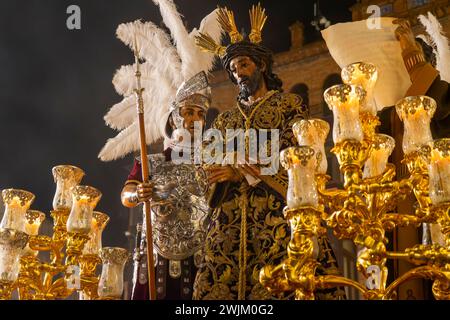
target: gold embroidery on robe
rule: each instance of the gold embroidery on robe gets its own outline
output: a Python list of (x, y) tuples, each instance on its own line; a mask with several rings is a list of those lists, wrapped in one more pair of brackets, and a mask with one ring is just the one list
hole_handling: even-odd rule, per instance
[[(268, 299), (283, 299), (290, 298), (293, 294), (282, 294), (278, 296), (272, 296), (259, 282), (259, 270), (267, 264), (277, 265), (285, 258), (290, 235), (289, 227), (284, 218), (282, 211), (285, 205), (285, 198), (287, 187), (287, 172), (280, 166), (278, 174), (263, 177), (262, 181), (254, 186), (247, 186), (245, 211), (246, 215), (246, 244), (245, 289), (245, 299), (257, 300)], [(221, 200), (215, 201), (217, 206), (214, 210), (204, 249), (205, 255), (196, 277), (193, 298), (198, 299), (228, 300), (237, 299), (239, 294), (241, 234), (241, 215), (244, 211), (241, 204), (242, 184), (226, 182), (227, 186), (215, 188), (226, 192), (216, 195)], [(255, 129), (279, 129), (280, 150), (297, 144), (292, 131), (292, 126), (297, 120), (308, 118), (308, 109), (297, 95), (276, 92), (256, 110), (249, 127)], [(224, 137), (227, 129), (245, 129), (245, 119), (238, 108), (234, 108), (219, 115), (212, 126), (221, 130)], [(330, 258), (330, 251), (324, 250), (322, 254), (324, 266), (330, 265), (337, 270), (334, 257)], [(241, 105), (241, 109), (246, 113), (247, 117), (252, 109)]]

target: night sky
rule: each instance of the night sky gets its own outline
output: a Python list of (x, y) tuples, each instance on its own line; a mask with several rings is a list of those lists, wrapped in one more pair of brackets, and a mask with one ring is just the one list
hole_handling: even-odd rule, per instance
[[(116, 132), (104, 125), (103, 116), (110, 107), (121, 100), (111, 84), (114, 71), (124, 64), (130, 64), (134, 61), (131, 51), (115, 37), (115, 31), (119, 23), (133, 21), (140, 18), (160, 24), (161, 20), (158, 7), (150, 0), (88, 0), (84, 1), (46, 0), (0, 0), (0, 7), (0, 159), (0, 189), (17, 188), (33, 192), (37, 196), (32, 208), (49, 213), (55, 190), (51, 169), (58, 164), (71, 164), (81, 168), (87, 173), (81, 184), (91, 185), (102, 191), (103, 196), (96, 209), (110, 215), (111, 221), (104, 233), (104, 246), (127, 246), (124, 234), (128, 224), (128, 210), (120, 204), (120, 192), (132, 160), (131, 155), (119, 161), (103, 163), (96, 156), (108, 138), (115, 136)], [(306, 41), (310, 42), (320, 38), (320, 34), (310, 25), (313, 18), (313, 1), (293, 1), (271, 0), (261, 2), (269, 17), (263, 32), (263, 43), (276, 52), (288, 50), (290, 45), (290, 35), (288, 27), (298, 19), (306, 25)], [(180, 12), (185, 16), (189, 30), (198, 25), (202, 18), (213, 10), (218, 4), (225, 5), (234, 11), (238, 28), (249, 30), (248, 8), (257, 1), (175, 0)], [(321, 0), (320, 12), (333, 23), (352, 20), (349, 8), (355, 1)], [(67, 30), (67, 7), (74, 4), (81, 8), (81, 30)]]

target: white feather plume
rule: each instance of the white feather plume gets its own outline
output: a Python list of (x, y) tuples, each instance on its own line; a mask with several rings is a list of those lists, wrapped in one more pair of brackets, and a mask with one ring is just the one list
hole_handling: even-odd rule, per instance
[[(150, 22), (142, 22), (136, 19), (136, 21), (119, 25), (116, 32), (119, 39), (134, 50), (135, 40), (139, 49), (139, 56), (147, 60), (141, 65), (142, 81), (142, 85), (146, 90), (146, 96), (154, 92), (158, 96), (172, 94), (171, 90), (167, 91), (172, 86), (177, 87), (182, 83), (183, 79), (181, 72), (181, 63), (176, 50), (170, 42), (167, 34)], [(106, 123), (111, 127), (117, 129), (122, 129), (131, 124), (131, 120), (135, 118), (134, 109), (124, 110), (128, 108), (131, 99), (127, 99), (127, 102), (116, 104), (105, 117)], [(113, 83), (118, 93), (126, 96), (131, 94), (136, 87), (135, 70), (135, 66), (130, 66), (119, 69), (113, 79)], [(154, 97), (155, 101), (151, 105), (159, 102), (158, 97)]]
[(450, 82), (450, 50), (449, 43), (447, 38), (444, 34), (442, 27), (436, 17), (428, 11), (428, 18), (423, 15), (419, 15), (418, 19), (419, 19), (428, 34), (431, 41), (430, 45), (434, 48), (434, 52), (436, 56), (436, 68), (440, 73), (441, 79)]
[[(136, 117), (132, 123), (113, 138), (110, 138), (100, 152), (99, 157), (102, 161), (112, 161), (122, 157), (131, 152), (140, 150), (139, 128), (136, 111), (134, 111), (133, 116)], [(151, 109), (147, 107), (144, 111), (146, 139), (146, 143), (149, 144), (153, 143), (163, 136), (163, 133), (165, 121), (169, 112), (162, 108)], [(168, 98), (166, 101), (161, 102), (169, 105), (170, 101)], [(135, 110), (135, 108), (135, 103), (131, 109)]]
[[(114, 129), (119, 130), (123, 129), (130, 125), (135, 119), (136, 115), (136, 97), (132, 96), (125, 97), (120, 103), (114, 104), (104, 117), (105, 123), (110, 127)], [(135, 112), (131, 113), (130, 110), (135, 110)]]
[(181, 71), (184, 78), (188, 79), (198, 72), (199, 51), (194, 42), (189, 37), (188, 31), (186, 29), (181, 18), (181, 14), (177, 10), (176, 6), (172, 0), (153, 0), (155, 4), (159, 6), (161, 14), (164, 24), (168, 27), (171, 32), (171, 34), (182, 62), (182, 66)]
[(146, 22), (144, 23), (139, 20), (133, 22), (120, 24), (117, 29), (116, 33), (118, 38), (133, 50), (135, 45), (135, 39), (139, 50), (139, 57), (144, 58), (152, 66), (157, 69), (159, 73), (171, 79), (176, 87), (178, 85), (182, 82), (182, 78), (180, 74), (181, 66), (181, 62), (176, 50), (171, 43), (167, 34), (151, 22)]
[[(196, 46), (194, 36), (199, 32), (195, 28), (189, 35), (172, 0), (152, 0), (159, 5), (164, 22), (171, 32), (176, 48), (172, 44), (167, 34), (152, 23), (136, 21), (119, 25), (116, 36), (133, 50), (136, 40), (139, 50), (139, 56), (146, 61), (140, 65), (141, 75), (141, 86), (145, 89), (143, 94), (145, 127), (147, 144), (151, 144), (163, 136), (164, 129), (167, 118), (170, 113), (169, 108), (179, 86), (186, 80), (201, 71), (209, 72), (213, 65), (214, 55), (201, 52)], [(113, 79), (113, 84), (117, 92), (124, 97), (122, 101), (114, 105), (104, 117), (106, 124), (112, 128), (122, 131), (113, 138), (109, 139), (99, 154), (99, 158), (104, 161), (110, 161), (120, 158), (133, 151), (137, 151), (140, 147), (139, 130), (134, 92), (136, 86), (135, 65), (127, 65), (117, 70)], [(220, 42), (222, 31), (219, 24), (216, 20), (218, 10), (214, 11), (203, 19), (199, 29), (210, 34), (216, 41)]]
[[(116, 137), (109, 139), (105, 145), (102, 149), (99, 154), (99, 158), (103, 161), (110, 161), (118, 159), (123, 157), (127, 154), (131, 152), (139, 150), (140, 146), (139, 129), (138, 123), (134, 122), (133, 124), (120, 132)], [(160, 128), (158, 127), (146, 125), (145, 129), (147, 141), (147, 145), (153, 142), (149, 137), (157, 135)]]
[[(112, 82), (117, 92), (125, 97), (122, 101), (114, 105), (107, 113), (104, 117), (104, 119), (107, 125), (114, 129), (122, 130), (132, 124), (136, 117), (136, 105), (137, 101), (134, 92), (136, 85), (136, 79), (135, 74), (136, 66), (135, 65), (126, 65), (117, 70), (113, 78)], [(141, 83), (151, 84), (150, 88), (156, 85), (153, 81), (152, 76), (153, 70), (149, 64), (146, 62), (140, 65), (141, 77)], [(148, 96), (148, 90), (143, 92), (143, 100), (146, 101), (153, 98)]]
[[(224, 32), (221, 26), (217, 21), (217, 14), (219, 10), (215, 9), (202, 20), (200, 24), (199, 29), (195, 28), (190, 32), (189, 36), (192, 42), (195, 43), (195, 36), (199, 35), (199, 32), (210, 35), (213, 40), (217, 43), (221, 43), (222, 37)], [(201, 51), (198, 54), (199, 59), (198, 60), (197, 68), (200, 70), (211, 70), (213, 66), (215, 55), (212, 53)]]
[[(106, 124), (112, 128), (121, 130), (132, 124), (137, 118), (136, 111), (136, 100), (134, 92), (136, 85), (135, 71), (136, 65), (127, 65), (120, 68), (116, 73), (113, 79), (113, 83), (117, 92), (125, 97), (121, 102), (113, 106), (104, 117)], [(151, 118), (167, 111), (169, 107), (166, 97), (175, 95), (175, 90), (169, 79), (162, 77), (146, 62), (141, 65), (141, 86), (145, 88), (143, 93), (144, 107), (144, 112), (152, 115)], [(152, 140), (158, 140), (161, 136), (159, 135)]]
[[(126, 65), (122, 66), (118, 69), (113, 77), (112, 82), (114, 86), (117, 93), (124, 96), (128, 96), (133, 94), (136, 87), (136, 78), (135, 74), (136, 70), (136, 65), (135, 64), (131, 65)], [(141, 80), (146, 82), (153, 81), (153, 77), (154, 69), (147, 61), (141, 64), (140, 63)]]

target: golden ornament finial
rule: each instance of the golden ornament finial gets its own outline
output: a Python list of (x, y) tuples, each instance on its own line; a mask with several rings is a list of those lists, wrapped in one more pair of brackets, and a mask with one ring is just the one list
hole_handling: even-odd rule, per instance
[(250, 16), (251, 28), (251, 32), (249, 36), (250, 41), (255, 44), (259, 44), (262, 40), (262, 35), (261, 37), (262, 30), (267, 19), (267, 15), (265, 14), (265, 10), (261, 6), (259, 2), (257, 6), (253, 5), (250, 11), (249, 12)]
[(242, 35), (238, 32), (237, 28), (235, 23), (234, 14), (232, 11), (227, 9), (226, 7), (222, 8), (218, 7), (218, 9), (217, 20), (222, 27), (229, 35), (231, 42), (232, 43), (236, 43), (242, 41), (243, 39)]
[(213, 53), (221, 57), (225, 54), (225, 47), (221, 45), (216, 43), (214, 39), (208, 34), (206, 32), (206, 34), (199, 32), (199, 35), (195, 36), (195, 42), (196, 44), (202, 51), (209, 52)]

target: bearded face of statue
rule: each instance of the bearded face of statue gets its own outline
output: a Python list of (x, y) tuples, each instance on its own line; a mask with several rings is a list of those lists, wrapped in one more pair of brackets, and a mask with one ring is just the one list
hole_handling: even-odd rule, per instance
[(239, 87), (240, 93), (240, 97), (246, 100), (251, 96), (252, 96), (260, 89), (262, 85), (264, 80), (263, 71), (250, 57), (246, 56), (239, 56), (231, 60), (230, 65), (230, 70)]

